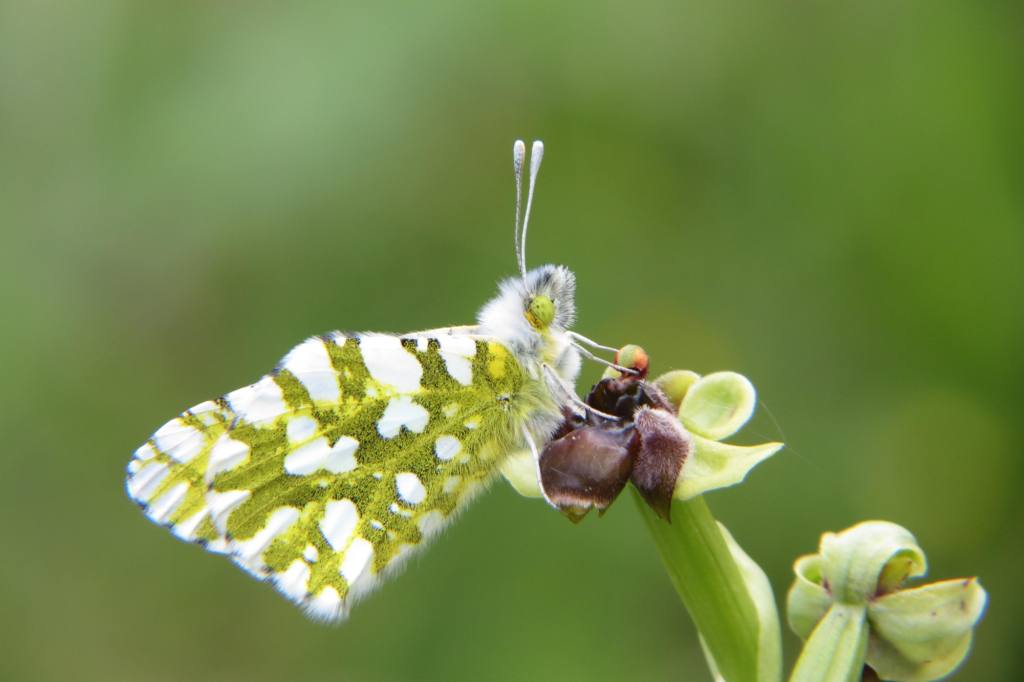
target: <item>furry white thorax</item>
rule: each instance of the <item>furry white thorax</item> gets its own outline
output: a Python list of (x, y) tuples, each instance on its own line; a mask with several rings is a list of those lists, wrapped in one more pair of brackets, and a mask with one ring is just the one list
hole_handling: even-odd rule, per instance
[[(515, 277), (506, 279), (499, 284), (499, 293), (482, 308), (478, 315), (479, 333), (494, 338), (506, 346), (533, 377), (542, 379), (542, 365), (549, 365), (569, 386), (574, 386), (580, 367), (580, 356), (567, 332), (575, 320), (575, 276), (568, 268), (558, 265), (544, 265), (527, 272), (525, 279)], [(554, 317), (550, 326), (544, 331), (534, 329), (524, 315), (532, 297), (539, 295), (547, 296), (554, 304)]]

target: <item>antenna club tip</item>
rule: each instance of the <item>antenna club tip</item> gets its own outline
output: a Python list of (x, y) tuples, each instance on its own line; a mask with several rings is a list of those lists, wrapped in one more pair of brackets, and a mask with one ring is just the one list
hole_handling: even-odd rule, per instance
[(535, 177), (540, 166), (543, 157), (544, 147), (543, 142), (538, 140), (534, 141), (532, 146), (530, 163), (531, 169), (531, 182)]

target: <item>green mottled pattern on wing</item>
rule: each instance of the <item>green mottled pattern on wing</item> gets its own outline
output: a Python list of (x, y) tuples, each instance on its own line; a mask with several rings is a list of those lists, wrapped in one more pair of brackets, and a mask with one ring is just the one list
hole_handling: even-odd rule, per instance
[[(128, 491), (153, 520), (168, 526), (180, 537), (201, 542), (213, 551), (229, 553), (242, 567), (274, 584), (316, 618), (341, 618), (354, 599), (370, 590), (399, 558), (446, 524), (466, 501), (487, 482), (518, 439), (521, 426), (533, 411), (544, 408), (544, 393), (503, 346), (487, 339), (411, 336), (394, 343), (384, 337), (330, 335), (307, 340), (259, 383), (195, 407), (168, 423), (140, 448), (129, 468)], [(391, 375), (392, 367), (412, 369), (412, 375)], [(368, 344), (375, 344), (375, 362), (368, 362)], [(288, 363), (302, 349), (304, 361)]]

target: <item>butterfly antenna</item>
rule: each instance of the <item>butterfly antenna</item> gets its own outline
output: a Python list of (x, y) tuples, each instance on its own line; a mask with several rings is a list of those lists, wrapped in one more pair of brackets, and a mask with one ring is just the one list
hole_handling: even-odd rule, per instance
[(516, 140), (513, 149), (513, 163), (516, 195), (515, 202), (515, 223), (514, 228), (515, 254), (521, 277), (525, 280), (526, 273), (525, 266), (525, 259), (520, 242), (520, 226), (522, 183), (522, 170), (525, 158), (525, 143), (521, 140)]
[(536, 180), (543, 156), (544, 146), (541, 141), (537, 140), (533, 142), (531, 152), (529, 186), (525, 213), (524, 215), (519, 249), (520, 265), (521, 271), (525, 280), (526, 245), (528, 222), (530, 216)]

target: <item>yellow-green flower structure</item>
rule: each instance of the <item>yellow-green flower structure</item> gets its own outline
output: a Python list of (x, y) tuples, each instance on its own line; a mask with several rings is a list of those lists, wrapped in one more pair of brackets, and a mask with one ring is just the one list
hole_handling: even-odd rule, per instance
[[(641, 372), (639, 380), (610, 369), (588, 397), (588, 404), (616, 411), (624, 406), (628, 427), (589, 424), (569, 433), (558, 443), (577, 438), (567, 446), (542, 454), (540, 464), (527, 452), (508, 459), (501, 471), (518, 492), (529, 497), (544, 497), (577, 522), (591, 506), (603, 511), (630, 480), (633, 484), (639, 508), (671, 580), (698, 629), (709, 664), (719, 678), (735, 682), (774, 682), (781, 679), (781, 637), (776, 603), (766, 575), (712, 515), (703, 494), (741, 483), (755, 466), (780, 450), (781, 442), (742, 446), (721, 442), (736, 433), (752, 416), (757, 400), (753, 384), (740, 374), (724, 371), (703, 376), (688, 370), (673, 370), (647, 383), (647, 355), (639, 346), (626, 346), (618, 352), (617, 363)], [(545, 454), (553, 454), (577, 476), (568, 505), (542, 484)], [(633, 441), (627, 430), (634, 427), (640, 434), (640, 448), (634, 461), (627, 461)], [(664, 496), (656, 479), (670, 471), (672, 479)], [(663, 464), (646, 465), (645, 455)], [(637, 468), (645, 468), (638, 481)]]
[(720, 442), (736, 433), (752, 417), (756, 403), (756, 394), (753, 385), (742, 375), (728, 371), (717, 372), (703, 376), (684, 370), (675, 370), (654, 380), (679, 407), (678, 417), (685, 428), (692, 434), (694, 443), (694, 457), (686, 465), (675, 490), (675, 499), (686, 500), (709, 491), (734, 485), (742, 481), (754, 467), (780, 450), (784, 444), (772, 442), (751, 446), (740, 446)]
[(795, 682), (843, 680), (859, 680), (865, 662), (883, 679), (904, 682), (922, 682), (939, 679), (951, 673), (967, 657), (974, 629), (983, 614), (988, 597), (976, 578), (945, 580), (919, 586), (906, 586), (906, 581), (925, 575), (927, 567), (925, 555), (908, 529), (886, 521), (865, 521), (838, 533), (824, 533), (817, 553), (800, 557), (794, 564), (795, 580), (788, 594), (788, 619), (791, 629), (807, 642), (791, 679)]
[[(780, 450), (784, 444), (772, 442), (749, 446), (732, 445), (720, 441), (735, 434), (752, 416), (756, 403), (756, 392), (750, 381), (738, 373), (723, 371), (702, 376), (689, 370), (673, 370), (655, 379), (652, 384), (662, 391), (671, 403), (680, 424), (685, 431), (690, 447), (675, 484), (673, 499), (685, 501), (709, 491), (734, 485), (742, 481), (754, 467)], [(505, 461), (501, 471), (517, 492), (524, 496), (538, 498), (543, 496), (536, 463), (530, 451), (523, 451)], [(630, 367), (631, 352), (643, 352), (637, 346), (626, 346), (620, 352), (620, 362)], [(606, 377), (618, 377), (616, 370), (608, 370)]]

